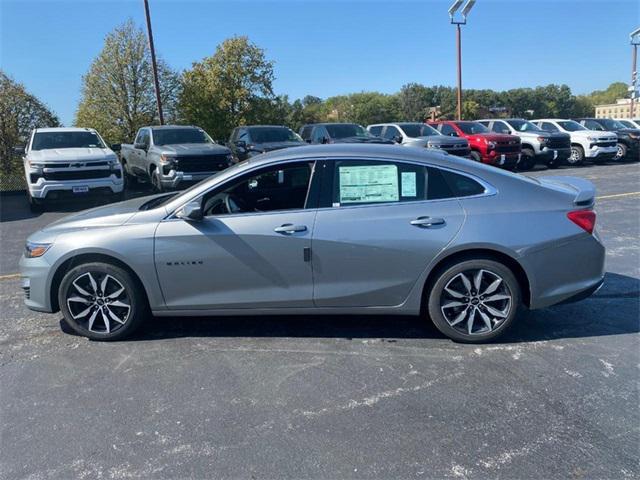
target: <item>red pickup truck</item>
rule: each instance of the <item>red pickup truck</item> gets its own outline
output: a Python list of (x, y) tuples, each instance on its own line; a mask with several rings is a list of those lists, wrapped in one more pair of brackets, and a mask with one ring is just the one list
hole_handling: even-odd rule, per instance
[(515, 167), (520, 160), (521, 154), (521, 141), (519, 137), (513, 135), (493, 133), (480, 123), (471, 121), (437, 121), (427, 123), (444, 135), (466, 138), (472, 151), (470, 155), (472, 159), (480, 162), (496, 166), (507, 167)]

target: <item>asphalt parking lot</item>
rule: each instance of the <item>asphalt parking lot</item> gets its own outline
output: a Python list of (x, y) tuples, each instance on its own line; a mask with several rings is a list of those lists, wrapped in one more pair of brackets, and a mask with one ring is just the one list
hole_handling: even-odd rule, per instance
[(5, 478), (463, 478), (638, 478), (640, 474), (640, 163), (536, 171), (529, 175), (578, 175), (592, 180), (598, 188), (598, 227), (608, 249), (606, 285), (596, 295), (582, 302), (527, 313), (500, 343), (475, 347), (453, 343), (419, 318), (379, 317), (154, 318), (132, 341), (100, 344), (60, 331), (60, 315), (41, 315), (24, 308), (16, 266), (27, 235), (74, 209), (64, 205), (38, 215), (30, 214), (23, 196), (1, 198), (0, 317), (0, 477)]

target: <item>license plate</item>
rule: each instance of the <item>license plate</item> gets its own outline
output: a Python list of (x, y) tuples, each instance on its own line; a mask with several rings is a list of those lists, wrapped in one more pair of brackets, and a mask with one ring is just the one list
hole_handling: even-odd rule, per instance
[(504, 165), (506, 158), (505, 154), (501, 154), (499, 163), (500, 165)]
[(88, 193), (89, 191), (89, 187), (87, 186), (74, 186), (72, 190), (74, 194), (81, 193)]

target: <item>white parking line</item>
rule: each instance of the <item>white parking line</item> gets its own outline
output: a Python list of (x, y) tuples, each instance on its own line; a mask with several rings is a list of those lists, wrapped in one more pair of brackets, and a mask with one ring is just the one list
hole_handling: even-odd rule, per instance
[(618, 198), (623, 197), (640, 195), (640, 192), (628, 192), (630, 193), (625, 193), (608, 195), (600, 196), (596, 197), (597, 200), (605, 199)]
[(11, 273), (13, 274), (1, 275), (0, 276), (0, 280), (6, 280), (10, 279), (19, 278), (21, 274), (17, 273)]

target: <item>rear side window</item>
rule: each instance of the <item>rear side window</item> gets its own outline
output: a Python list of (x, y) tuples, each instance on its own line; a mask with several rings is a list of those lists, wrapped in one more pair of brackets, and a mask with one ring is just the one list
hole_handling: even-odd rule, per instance
[(483, 194), (486, 190), (485, 187), (478, 182), (467, 176), (455, 173), (445, 170), (440, 170), (441, 174), (445, 181), (453, 197), (464, 197)]
[(441, 124), (440, 127), (440, 131), (443, 135), (450, 136), (458, 136), (456, 131), (451, 125), (447, 124)]
[(374, 135), (376, 136), (380, 136), (381, 133), (383, 128), (382, 126), (373, 126), (369, 128), (369, 132)]

